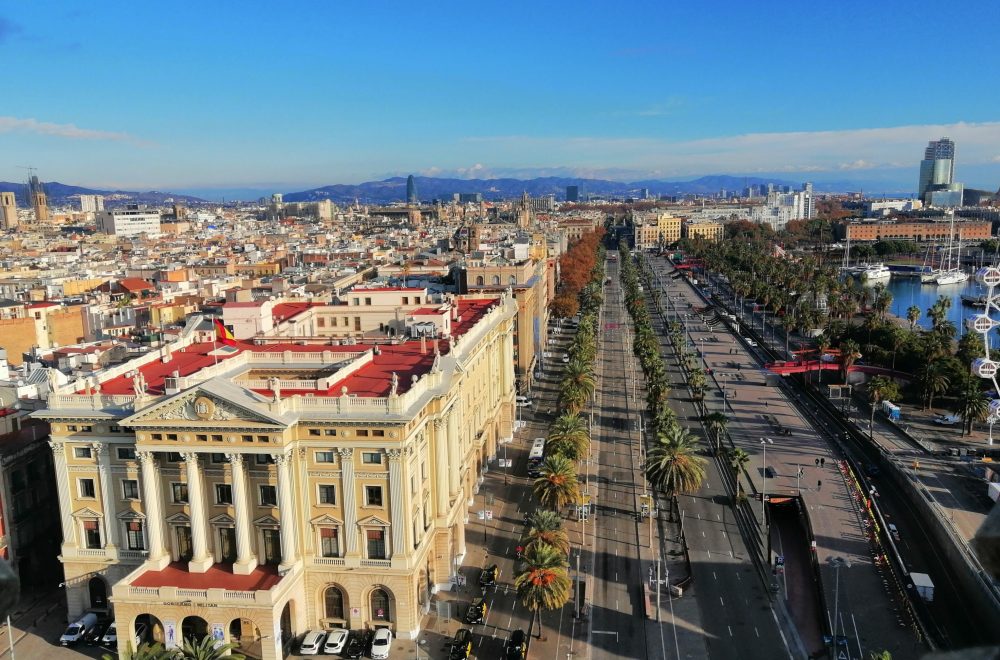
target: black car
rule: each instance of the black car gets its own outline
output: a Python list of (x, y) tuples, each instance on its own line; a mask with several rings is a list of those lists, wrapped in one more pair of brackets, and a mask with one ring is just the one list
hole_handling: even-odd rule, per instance
[(479, 578), (479, 586), (484, 588), (495, 585), (499, 575), (499, 570), (498, 565), (494, 564), (481, 570)]
[(363, 629), (361, 633), (364, 651), (367, 656), (371, 655), (372, 644), (375, 636), (375, 629)]
[(476, 598), (468, 608), (464, 621), (468, 624), (475, 624), (483, 622), (486, 615), (487, 607), (484, 598)]
[(527, 656), (527, 638), (524, 630), (517, 628), (511, 635), (505, 646), (504, 655), (504, 660), (524, 660)]
[(100, 644), (103, 637), (114, 620), (107, 618), (100, 618), (94, 626), (83, 635), (83, 641), (88, 644)]
[(451, 643), (451, 647), (449, 655), (449, 660), (465, 660), (470, 657), (472, 648), (472, 634), (471, 630), (462, 628), (457, 631)]
[(343, 657), (351, 659), (357, 659), (362, 657), (365, 651), (365, 642), (362, 632), (353, 630), (349, 632), (348, 638), (342, 653)]

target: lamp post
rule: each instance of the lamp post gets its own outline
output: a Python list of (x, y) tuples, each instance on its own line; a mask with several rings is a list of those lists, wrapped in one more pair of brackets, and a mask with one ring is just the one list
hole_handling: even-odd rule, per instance
[(828, 561), (835, 571), (835, 608), (832, 634), (833, 640), (833, 656), (836, 657), (837, 634), (839, 615), (839, 570), (842, 568), (850, 568), (851, 564), (849, 560), (840, 556), (830, 557)]
[(760, 439), (760, 443), (763, 447), (762, 462), (763, 479), (762, 496), (762, 524), (767, 526), (766, 512), (767, 492), (766, 486), (767, 482), (766, 449), (768, 444), (773, 444), (773, 440), (769, 438), (764, 437)]
[(421, 658), (431, 658), (426, 650), (427, 641), (424, 639), (420, 639), (422, 640), (418, 640), (416, 648), (417, 652), (417, 660), (421, 660)]

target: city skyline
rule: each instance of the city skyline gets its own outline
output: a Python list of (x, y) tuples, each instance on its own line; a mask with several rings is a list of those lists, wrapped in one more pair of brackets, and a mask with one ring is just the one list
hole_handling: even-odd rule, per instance
[[(323, 6), (295, 14), (273, 14), (259, 2), (232, 16), (221, 8), (174, 8), (170, 14), (144, 6), (125, 16), (106, 6), (72, 10), (49, 2), (12, 7), (0, 19), (0, 52), (21, 81), (0, 117), (1, 180), (22, 180), (21, 166), (35, 166), (45, 179), (95, 187), (190, 190), (230, 187), (290, 190), (409, 174), (477, 178), (559, 175), (627, 180), (685, 178), (708, 174), (757, 175), (820, 181), (845, 179), (915, 186), (916, 155), (928, 141), (949, 134), (960, 146), (955, 175), (969, 186), (995, 190), (1000, 183), (1000, 120), (994, 112), (1000, 93), (980, 83), (994, 71), (996, 57), (983, 48), (998, 8), (987, 2), (971, 2), (964, 13), (929, 22), (930, 2), (838, 5), (802, 13), (785, 11), (782, 3), (753, 7), (727, 2), (711, 16), (695, 7), (512, 4), (484, 19), (453, 3), (418, 10), (405, 4), (338, 11)], [(949, 58), (927, 59), (917, 68), (907, 55), (931, 37), (949, 43)], [(950, 94), (921, 92), (929, 80), (947, 80)], [(888, 27), (894, 33), (892, 49), (860, 47), (880, 43)], [(131, 43), (141, 44), (141, 57), (121, 57)], [(975, 91), (976, 104), (963, 103), (963, 90)]]

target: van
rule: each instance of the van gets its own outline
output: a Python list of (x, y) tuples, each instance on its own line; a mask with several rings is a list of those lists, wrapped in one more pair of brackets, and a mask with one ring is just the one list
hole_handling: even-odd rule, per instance
[(515, 397), (515, 401), (517, 406), (528, 406), (532, 404), (532, 400), (528, 397), (520, 395)]
[(98, 618), (96, 613), (91, 612), (83, 615), (75, 622), (69, 625), (66, 630), (60, 638), (60, 644), (64, 646), (71, 646), (81, 641), (83, 637), (91, 628), (97, 624)]
[(897, 528), (893, 523), (888, 523), (887, 527), (892, 538), (897, 542), (901, 540), (900, 535)]

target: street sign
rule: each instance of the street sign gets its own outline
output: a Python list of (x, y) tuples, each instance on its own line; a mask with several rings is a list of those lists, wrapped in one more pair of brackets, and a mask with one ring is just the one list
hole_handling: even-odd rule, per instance
[(485, 510), (480, 510), (478, 511), (477, 512), (477, 516), (479, 520), (485, 520), (486, 514)]
[(486, 513), (486, 519), (488, 520), (492, 520), (493, 518), (493, 511), (491, 510), (487, 510)]
[(777, 566), (780, 566), (784, 564), (784, 559), (783, 555), (778, 555), (775, 562)]

